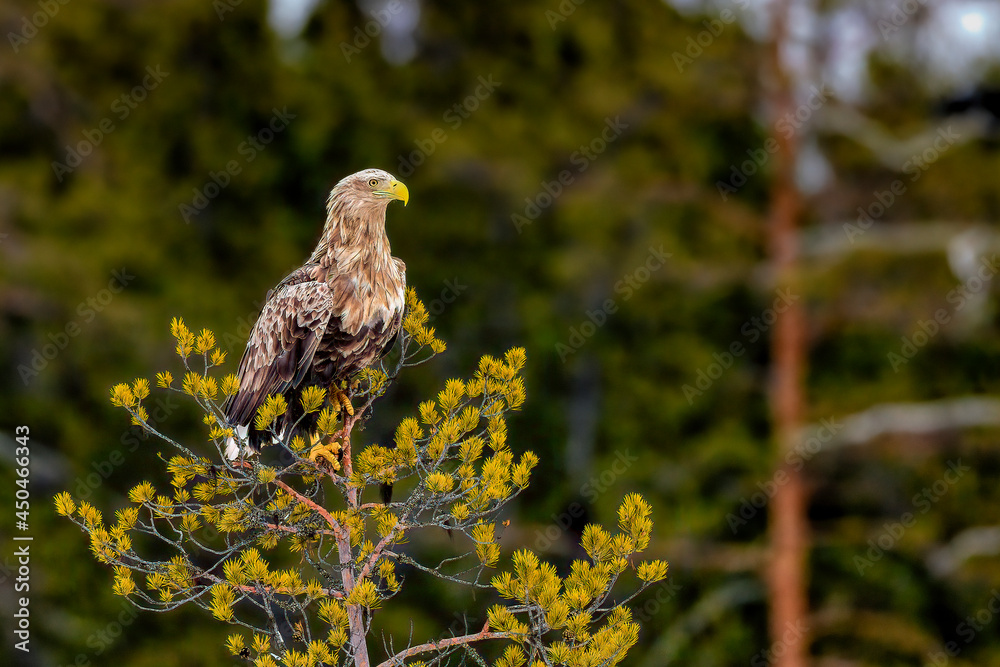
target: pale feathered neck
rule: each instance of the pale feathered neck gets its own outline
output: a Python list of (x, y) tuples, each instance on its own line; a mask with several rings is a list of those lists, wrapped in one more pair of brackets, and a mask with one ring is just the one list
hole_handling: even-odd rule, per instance
[(338, 185), (331, 193), (328, 200), (326, 224), (309, 261), (323, 263), (324, 258), (344, 270), (358, 263), (369, 266), (380, 266), (391, 262), (391, 249), (385, 229), (385, 218), (388, 201), (375, 203), (351, 196), (348, 188)]

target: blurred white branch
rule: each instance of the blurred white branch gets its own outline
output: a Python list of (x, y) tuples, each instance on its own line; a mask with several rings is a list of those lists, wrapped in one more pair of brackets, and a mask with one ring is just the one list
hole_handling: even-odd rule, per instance
[(928, 221), (907, 223), (877, 224), (859, 234), (846, 235), (845, 230), (857, 222), (839, 222), (814, 227), (802, 233), (801, 239), (803, 255), (834, 261), (842, 259), (857, 251), (874, 251), (899, 255), (943, 253), (952, 272), (962, 285), (976, 288), (963, 290), (963, 307), (955, 315), (962, 329), (968, 331), (988, 321), (991, 315), (990, 304), (991, 288), (983, 289), (993, 274), (983, 281), (983, 262), (988, 260), (987, 270), (992, 268), (994, 255), (1000, 252), (1000, 234), (985, 223), (969, 223)]
[(869, 149), (874, 159), (889, 169), (901, 170), (906, 162), (932, 145), (942, 127), (950, 129), (952, 133), (958, 136), (958, 145), (981, 138), (987, 134), (992, 119), (986, 113), (975, 113), (943, 118), (940, 125), (930, 127), (906, 139), (898, 139), (880, 125), (852, 107), (844, 105), (827, 105), (817, 117), (817, 130), (842, 135)]
[[(823, 451), (846, 446), (865, 445), (884, 435), (893, 434), (908, 434), (917, 435), (984, 426), (1000, 426), (1000, 398), (971, 396), (918, 403), (898, 403), (877, 405), (869, 409), (842, 419), (827, 420), (827, 424), (814, 424), (803, 428), (801, 442), (805, 443), (813, 439), (821, 443)], [(832, 438), (829, 432), (835, 429)]]
[(979, 256), (1000, 250), (1000, 235), (984, 223), (936, 221), (904, 222), (872, 226), (862, 234), (849, 238), (844, 229), (846, 224), (857, 225), (857, 221), (849, 220), (815, 226), (803, 231), (801, 237), (802, 254), (807, 257), (840, 259), (857, 251), (875, 251), (902, 255), (941, 252), (948, 254), (950, 266), (959, 278), (964, 277), (952, 259), (953, 255), (957, 250), (969, 247)]
[[(46, 489), (57, 488), (67, 482), (71, 468), (63, 453), (39, 442), (37, 438), (32, 437), (30, 447), (30, 461), (32, 486), (37, 485), (36, 490), (42, 488)], [(0, 434), (0, 465), (12, 468), (17, 467), (15, 453), (18, 442), (4, 434)]]
[(946, 545), (936, 548), (927, 555), (926, 560), (928, 568), (935, 576), (944, 577), (952, 574), (956, 571), (967, 561), (976, 556), (994, 556), (1000, 554), (1000, 527), (992, 526), (986, 526), (967, 529), (958, 534)]

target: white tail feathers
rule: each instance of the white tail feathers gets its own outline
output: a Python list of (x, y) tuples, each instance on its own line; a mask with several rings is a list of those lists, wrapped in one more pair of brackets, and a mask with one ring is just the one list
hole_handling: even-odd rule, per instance
[[(254, 456), (258, 454), (257, 450), (250, 446), (248, 437), (249, 427), (245, 425), (237, 425), (235, 428), (236, 436), (227, 438), (225, 449), (225, 456), (230, 460), (235, 460), (241, 457)], [(272, 444), (279, 444), (288, 436), (289, 429), (286, 425), (278, 436), (272, 436), (271, 440)]]
[(231, 460), (235, 460), (243, 456), (251, 456), (257, 453), (248, 445), (248, 426), (239, 426), (238, 424), (235, 428), (236, 436), (227, 438), (225, 450), (226, 457)]

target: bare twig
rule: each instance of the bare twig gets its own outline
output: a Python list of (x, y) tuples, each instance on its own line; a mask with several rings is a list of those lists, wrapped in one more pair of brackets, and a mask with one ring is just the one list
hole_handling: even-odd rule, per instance
[(427, 652), (437, 651), (451, 647), (466, 645), (476, 642), (495, 639), (503, 639), (509, 637), (508, 633), (500, 632), (489, 632), (485, 625), (483, 630), (478, 633), (443, 639), (435, 642), (429, 642), (409, 648), (400, 652), (378, 665), (377, 667), (391, 667), (403, 665), (404, 659)]

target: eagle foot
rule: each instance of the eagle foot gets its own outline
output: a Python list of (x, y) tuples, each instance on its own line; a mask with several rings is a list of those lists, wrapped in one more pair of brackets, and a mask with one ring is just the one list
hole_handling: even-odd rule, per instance
[(335, 386), (331, 388), (331, 397), (335, 405), (338, 409), (342, 408), (348, 415), (353, 416), (355, 412), (353, 406), (350, 401), (349, 397), (345, 391)]
[(340, 458), (342, 450), (340, 443), (334, 441), (326, 444), (318, 443), (319, 437), (314, 435), (314, 441), (317, 442), (309, 451), (308, 459), (320, 468), (328, 468), (336, 471), (341, 469)]

